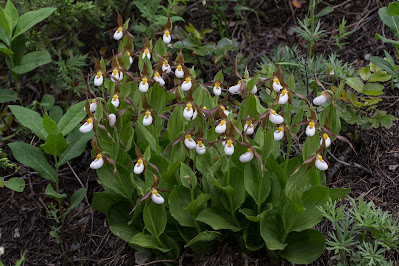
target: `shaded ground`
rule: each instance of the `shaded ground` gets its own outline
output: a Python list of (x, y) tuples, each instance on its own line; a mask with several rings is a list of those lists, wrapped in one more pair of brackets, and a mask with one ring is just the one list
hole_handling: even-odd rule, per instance
[[(26, 256), (27, 265), (61, 265), (63, 260), (58, 244), (48, 234), (54, 222), (46, 218), (46, 204), (50, 200), (45, 197), (44, 190), (47, 183), (28, 168), (22, 167), (17, 174), (26, 180), (27, 186), (24, 193), (15, 193), (5, 190), (0, 190), (0, 231), (1, 235), (0, 244), (7, 250), (2, 260), (6, 262), (14, 262), (25, 248), (29, 250)], [(373, 128), (359, 132), (360, 138), (356, 144), (357, 156), (343, 145), (336, 145), (332, 150), (333, 154), (348, 163), (355, 162), (372, 170), (373, 174), (369, 175), (356, 168), (345, 167), (335, 168), (334, 174), (327, 177), (328, 185), (332, 187), (351, 187), (352, 191), (350, 195), (355, 198), (362, 196), (387, 210), (398, 213), (399, 203), (398, 187), (399, 181), (399, 127), (397, 122), (391, 129)], [(134, 265), (134, 251), (123, 241), (110, 232), (103, 214), (96, 212), (92, 213), (88, 203), (83, 203), (67, 218), (65, 237), (68, 257), (72, 265)], [(294, 9), (287, 1), (281, 1), (278, 10), (274, 1), (249, 1), (249, 6), (259, 12), (260, 24), (253, 12), (245, 11), (241, 18), (245, 23), (237, 23), (238, 18), (231, 12), (227, 13), (229, 35), (238, 39), (241, 44), (240, 53), (249, 58), (249, 69), (255, 68), (260, 56), (269, 53), (281, 42), (287, 42), (287, 36), (292, 44), (301, 43), (294, 35), (286, 34), (280, 24), (280, 20), (286, 30), (296, 24), (295, 16), (303, 17), (307, 11), (305, 4), (301, 9)], [(381, 56), (385, 48), (393, 55), (397, 52), (374, 39), (374, 33), (378, 32), (383, 35), (389, 37), (391, 33), (378, 18), (378, 8), (387, 5), (388, 1), (371, 1), (338, 1), (334, 4), (322, 3), (320, 9), (330, 4), (335, 7), (335, 12), (323, 18), (322, 28), (334, 32), (337, 21), (345, 16), (355, 32), (349, 38), (349, 44), (339, 53), (344, 61), (352, 62), (357, 66), (363, 66), (367, 64), (364, 58), (367, 54)], [(236, 246), (228, 246), (225, 242), (202, 256), (195, 256), (188, 251), (182, 255), (178, 262), (183, 265), (267, 265), (266, 253), (262, 252), (246, 255)], [(90, 156), (87, 151), (81, 158), (73, 160), (70, 164), (88, 190), (88, 201), (91, 202), (93, 192), (102, 190), (93, 171), (86, 171)], [(189, 5), (185, 14), (186, 21), (193, 23), (196, 28), (203, 29), (211, 26), (212, 14), (203, 12), (201, 0)], [(399, 90), (385, 89), (384, 99), (379, 108), (399, 118)], [(64, 192), (70, 195), (80, 186), (71, 168), (66, 165), (61, 171)], [(323, 40), (316, 49), (327, 54), (336, 50), (329, 40)], [(335, 262), (330, 258), (334, 256), (326, 251), (314, 265), (330, 265)], [(325, 233), (331, 227), (326, 221), (317, 226)], [(216, 30), (206, 38), (214, 41), (220, 38)], [(31, 100), (31, 96), (27, 95), (25, 100)], [(329, 158), (330, 162), (336, 163), (333, 159)]]

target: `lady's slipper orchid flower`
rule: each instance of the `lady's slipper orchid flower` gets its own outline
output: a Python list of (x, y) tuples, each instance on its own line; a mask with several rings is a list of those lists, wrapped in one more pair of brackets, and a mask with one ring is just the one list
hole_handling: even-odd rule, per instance
[(102, 167), (104, 163), (103, 155), (99, 154), (95, 157), (97, 158), (90, 164), (90, 168), (93, 169), (98, 169)]
[(127, 52), (127, 53), (129, 57), (130, 66), (133, 62), (133, 58), (130, 53), (131, 52)]
[(251, 120), (249, 120), (245, 123), (244, 128), (244, 132), (248, 135), (250, 135), (254, 133), (254, 129), (255, 129), (254, 125), (253, 125)]
[(205, 153), (206, 152), (206, 148), (204, 144), (203, 145), (202, 141), (199, 140), (197, 143), (196, 148), (195, 148), (197, 153), (201, 155)]
[(325, 148), (328, 148), (331, 144), (331, 140), (329, 136), (327, 136), (329, 135), (325, 133), (324, 132), (323, 137), (320, 141), (320, 145), (322, 145), (323, 139), (325, 140)]
[(123, 78), (123, 72), (118, 70), (115, 68), (112, 73), (111, 76), (111, 80), (112, 82), (121, 81)]
[(150, 61), (151, 57), (151, 54), (148, 48), (146, 48), (143, 53), (142, 56), (143, 61), (144, 60), (146, 56)]
[(284, 129), (281, 125), (274, 133), (274, 140), (276, 141), (280, 141), (284, 136)]
[(191, 103), (187, 103), (186, 107), (183, 112), (183, 115), (186, 120), (190, 121), (193, 116), (194, 112), (193, 108)]
[(313, 103), (315, 105), (320, 105), (324, 104), (327, 100), (327, 97), (325, 95), (326, 92), (322, 91), (324, 92), (321, 92), (321, 95), (314, 98)]
[(220, 106), (220, 107), (223, 111), (226, 116), (228, 116), (230, 112), (227, 110), (226, 109), (224, 106)]
[(316, 131), (315, 124), (314, 122), (310, 122), (306, 128), (306, 135), (310, 137), (314, 136), (314, 135)]
[(249, 148), (247, 150), (247, 152), (246, 152), (239, 157), (239, 160), (244, 163), (247, 162), (251, 161), (253, 159), (254, 155), (253, 151)]
[(89, 118), (79, 129), (79, 131), (83, 133), (87, 133), (91, 131), (92, 129), (93, 131), (93, 125), (92, 118)]
[(192, 83), (190, 77), (186, 77), (185, 81), (183, 82), (181, 86), (182, 90), (183, 91), (187, 91), (191, 89), (192, 85)]
[(230, 139), (228, 139), (226, 145), (224, 146), (224, 150), (225, 154), (229, 156), (233, 154), (234, 152), (234, 148), (233, 141)]
[(315, 166), (320, 170), (324, 171), (328, 169), (328, 165), (323, 159), (321, 155), (318, 155), (316, 158), (315, 162)]
[(169, 44), (171, 41), (171, 35), (169, 31), (170, 30), (165, 30), (163, 37), (163, 41), (165, 44)]
[(123, 36), (123, 28), (121, 27), (119, 27), (115, 32), (113, 36), (114, 39), (116, 40), (120, 40)]
[(160, 72), (155, 72), (154, 75), (154, 77), (153, 77), (156, 82), (157, 82), (162, 86), (166, 85), (165, 84), (165, 82), (162, 77), (159, 73)]
[(192, 149), (196, 148), (197, 144), (196, 143), (194, 140), (194, 139), (191, 138), (191, 135), (187, 134), (185, 137), (184, 143), (185, 145), (188, 149)]
[(256, 83), (251, 91), (252, 94), (256, 94), (257, 90), (257, 88)]
[(112, 98), (111, 103), (117, 108), (118, 108), (120, 103), (119, 97), (116, 93)]
[(115, 125), (116, 121), (116, 115), (111, 113), (112, 114), (107, 115), (109, 116), (109, 126), (112, 127)]
[(272, 109), (270, 112), (269, 116), (269, 120), (273, 123), (279, 125), (277, 124), (282, 124), (284, 122), (284, 118), (280, 115), (276, 113), (276, 111)]
[(216, 126), (215, 131), (217, 133), (221, 134), (225, 132), (227, 128), (226, 122), (225, 120), (221, 120), (219, 124)]
[(160, 195), (156, 189), (152, 189), (152, 191), (151, 200), (156, 204), (163, 204), (164, 202), (164, 198)]
[(221, 94), (221, 88), (219, 82), (216, 82), (213, 88), (213, 93), (218, 96)]
[(273, 86), (272, 84), (273, 89), (277, 92), (281, 92), (279, 91), (284, 87), (282, 87), (278, 78), (276, 76), (273, 81)]
[(162, 65), (162, 71), (165, 72), (167, 73), (165, 74), (169, 74), (171, 72), (171, 68), (170, 65), (169, 65), (167, 60), (164, 60), (163, 64)]
[(144, 76), (139, 85), (139, 90), (144, 93), (148, 91), (149, 87), (149, 83), (147, 82), (147, 78), (145, 77)]
[(238, 81), (237, 85), (235, 85), (229, 88), (228, 90), (231, 94), (235, 94), (239, 92), (241, 85), (241, 81)]
[[(90, 112), (93, 113), (96, 111), (97, 105), (97, 101), (94, 99), (93, 99), (91, 104), (90, 105)], [(86, 111), (86, 109), (84, 106), (84, 110)]]
[(139, 175), (140, 174), (144, 171), (144, 163), (142, 159), (140, 158), (137, 162), (134, 167), (134, 173)]
[(183, 78), (184, 76), (184, 72), (182, 66), (179, 64), (176, 69), (175, 72), (175, 76), (178, 78)]
[(196, 109), (195, 109), (192, 117), (191, 120), (195, 120), (198, 115), (198, 113)]
[(285, 88), (279, 96), (278, 104), (283, 104), (287, 103), (287, 102), (289, 98), (288, 93), (286, 89)]
[(97, 87), (102, 85), (104, 80), (103, 76), (101, 72), (102, 71), (98, 71), (96, 75), (95, 76), (94, 81), (94, 85), (97, 86)]
[(143, 124), (144, 126), (148, 126), (152, 124), (153, 120), (152, 116), (150, 111), (147, 110), (145, 113), (143, 120)]

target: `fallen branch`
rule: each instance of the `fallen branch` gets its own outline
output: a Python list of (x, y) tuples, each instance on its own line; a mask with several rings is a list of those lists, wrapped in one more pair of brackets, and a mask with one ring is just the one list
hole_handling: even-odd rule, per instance
[(352, 167), (354, 167), (360, 169), (365, 172), (371, 175), (372, 175), (372, 171), (371, 170), (364, 167), (356, 163), (352, 162), (353, 163), (348, 163), (341, 160), (335, 157), (332, 152), (328, 150), (328, 154), (335, 160), (339, 163), (345, 166)]

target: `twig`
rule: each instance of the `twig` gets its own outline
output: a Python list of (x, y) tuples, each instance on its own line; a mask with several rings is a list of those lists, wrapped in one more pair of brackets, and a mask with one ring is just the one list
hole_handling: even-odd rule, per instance
[(335, 160), (339, 163), (340, 163), (345, 166), (358, 168), (371, 175), (372, 175), (372, 171), (371, 170), (364, 167), (356, 163), (348, 163), (341, 160), (337, 158), (333, 155), (333, 153), (328, 150), (328, 154)]
[(154, 261), (147, 263), (141, 264), (137, 264), (137, 266), (142, 266), (151, 265), (153, 264), (167, 262), (176, 263), (176, 261), (175, 260), (171, 260), (167, 259), (165, 260), (160, 260)]

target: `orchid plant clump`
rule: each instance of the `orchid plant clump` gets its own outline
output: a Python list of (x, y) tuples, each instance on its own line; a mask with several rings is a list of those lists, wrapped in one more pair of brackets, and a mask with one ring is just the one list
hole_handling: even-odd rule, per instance
[[(173, 41), (177, 39), (170, 21), (150, 39), (146, 38), (142, 48), (135, 48), (135, 39), (128, 29), (128, 24), (118, 15), (118, 26), (112, 36), (119, 42), (118, 52), (108, 63), (102, 58), (95, 61), (95, 69), (86, 80), (91, 99), (86, 101), (85, 109), (87, 116), (80, 127), (81, 133), (95, 132), (91, 141), (93, 160), (89, 167), (95, 169), (104, 191), (94, 193), (93, 208), (106, 214), (111, 231), (133, 246), (154, 250), (159, 258), (177, 259), (182, 248), (190, 247), (195, 253), (221, 239), (222, 232), (233, 231), (232, 237), (239, 235), (243, 246), (252, 251), (265, 248), (273, 262), (282, 257), (296, 264), (309, 264), (321, 255), (325, 247), (324, 235), (312, 228), (323, 218), (316, 206), (322, 206), (330, 199), (343, 198), (349, 191), (345, 189), (331, 189), (326, 186), (325, 172), (329, 167), (325, 152), (337, 138), (350, 144), (348, 140), (340, 135), (340, 120), (338, 111), (334, 107), (338, 97), (320, 83), (322, 93), (312, 100), (295, 92), (294, 73), (287, 78), (280, 68), (269, 71), (266, 75), (250, 76), (247, 70), (241, 75), (235, 61), (233, 75), (219, 71), (212, 81), (202, 81), (195, 66), (187, 67), (181, 50), (174, 48)], [(269, 101), (260, 101), (258, 95), (260, 90), (267, 92)], [(91, 85), (96, 86), (102, 95), (95, 94)]]

